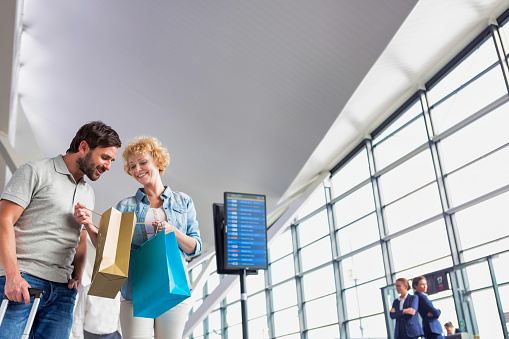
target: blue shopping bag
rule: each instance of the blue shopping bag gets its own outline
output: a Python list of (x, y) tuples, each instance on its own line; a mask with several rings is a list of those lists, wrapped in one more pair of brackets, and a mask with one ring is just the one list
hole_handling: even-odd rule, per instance
[(133, 309), (133, 316), (138, 317), (150, 318), (154, 319), (177, 305), (184, 300), (191, 296), (180, 252), (174, 232), (167, 233), (160, 232), (141, 245), (138, 249), (131, 253), (131, 262)]

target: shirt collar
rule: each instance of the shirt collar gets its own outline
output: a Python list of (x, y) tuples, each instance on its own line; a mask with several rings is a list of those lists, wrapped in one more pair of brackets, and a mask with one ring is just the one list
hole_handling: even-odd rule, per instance
[[(59, 155), (53, 158), (55, 171), (61, 174), (66, 175), (71, 178), (74, 182), (74, 177), (73, 177), (63, 159), (63, 155)], [(85, 184), (85, 181), (83, 176), (78, 183)]]

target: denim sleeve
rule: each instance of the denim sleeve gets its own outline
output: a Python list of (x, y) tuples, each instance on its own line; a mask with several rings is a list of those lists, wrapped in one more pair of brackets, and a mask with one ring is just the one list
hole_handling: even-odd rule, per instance
[(187, 228), (186, 235), (187, 235), (195, 239), (196, 243), (196, 247), (194, 253), (190, 254), (186, 254), (190, 257), (195, 256), (201, 252), (202, 247), (202, 243), (197, 219), (196, 218), (196, 210), (193, 202), (190, 197), (187, 207)]

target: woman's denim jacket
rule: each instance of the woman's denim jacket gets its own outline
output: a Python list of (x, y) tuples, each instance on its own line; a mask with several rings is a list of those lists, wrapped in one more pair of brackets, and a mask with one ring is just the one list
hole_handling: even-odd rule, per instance
[[(168, 223), (179, 229), (180, 231), (196, 240), (196, 248), (193, 254), (186, 254), (189, 256), (194, 256), (200, 253), (202, 246), (194, 204), (191, 198), (186, 194), (179, 192), (174, 192), (167, 186), (165, 190), (161, 195), (163, 202), (163, 207), (167, 217)], [(117, 204), (116, 209), (122, 212), (136, 212), (137, 222), (144, 222), (148, 211), (150, 207), (150, 202), (147, 195), (144, 193), (142, 187), (137, 191), (135, 196), (124, 199)], [(140, 247), (148, 238), (145, 224), (137, 224), (133, 236), (131, 246), (131, 252)], [(132, 300), (131, 271), (129, 266), (128, 278), (121, 289), (121, 293), (124, 299), (128, 300)], [(185, 269), (189, 287), (191, 287), (187, 270), (188, 265), (183, 251), (180, 249), (181, 258)]]

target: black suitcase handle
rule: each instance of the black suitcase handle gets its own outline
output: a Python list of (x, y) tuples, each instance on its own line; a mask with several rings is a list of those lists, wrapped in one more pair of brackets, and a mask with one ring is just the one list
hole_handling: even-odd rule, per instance
[[(45, 291), (41, 289), (31, 288), (28, 289), (31, 298), (41, 298), (45, 293)], [(8, 299), (4, 292), (3, 300), (4, 299)]]

